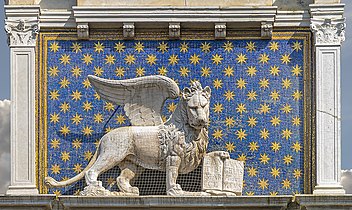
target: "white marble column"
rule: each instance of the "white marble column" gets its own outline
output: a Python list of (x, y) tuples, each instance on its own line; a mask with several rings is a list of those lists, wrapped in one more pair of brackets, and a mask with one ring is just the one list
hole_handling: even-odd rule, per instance
[(314, 34), (315, 54), (316, 88), (316, 172), (317, 182), (312, 194), (344, 194), (345, 192), (340, 184), (341, 162), (341, 121), (340, 76), (340, 50), (341, 44), (344, 40), (345, 18), (336, 19), (326, 18), (313, 19), (311, 21), (311, 28)]
[[(25, 19), (8, 17), (5, 22), (5, 29), (8, 35), (8, 42), (10, 49), (11, 92), (11, 182), (6, 194), (10, 195), (33, 194), (38, 194), (36, 183), (35, 170), (35, 53), (36, 39), (39, 31), (38, 18)], [(25, 12), (23, 10), (19, 12)]]

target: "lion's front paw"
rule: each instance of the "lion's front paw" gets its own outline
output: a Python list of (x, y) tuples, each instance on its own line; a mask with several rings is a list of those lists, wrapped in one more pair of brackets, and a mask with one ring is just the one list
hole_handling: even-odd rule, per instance
[(178, 184), (174, 185), (174, 186), (167, 190), (167, 195), (174, 196), (179, 196), (184, 194), (184, 192), (179, 184)]

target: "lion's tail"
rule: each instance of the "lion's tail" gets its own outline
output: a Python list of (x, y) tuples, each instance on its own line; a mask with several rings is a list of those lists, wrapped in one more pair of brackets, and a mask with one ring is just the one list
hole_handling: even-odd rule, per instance
[(99, 147), (96, 151), (89, 163), (86, 167), (82, 172), (78, 174), (74, 177), (65, 181), (60, 181), (60, 182), (51, 177), (45, 177), (45, 184), (49, 186), (50, 187), (63, 187), (71, 184), (78, 181), (84, 177), (86, 171), (90, 169), (91, 167), (95, 162), (97, 158), (98, 154)]

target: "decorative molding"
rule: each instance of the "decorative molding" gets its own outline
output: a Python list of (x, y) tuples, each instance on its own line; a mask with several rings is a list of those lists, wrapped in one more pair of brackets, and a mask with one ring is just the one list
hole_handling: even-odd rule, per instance
[(225, 39), (226, 37), (226, 23), (215, 23), (215, 39)]
[(77, 33), (78, 39), (89, 39), (89, 27), (88, 23), (80, 23), (78, 24), (77, 25)]
[(261, 22), (261, 37), (264, 39), (270, 39), (272, 38), (273, 24), (272, 22)]
[(123, 23), (123, 37), (126, 39), (133, 39), (135, 35), (135, 28), (134, 23)]
[(36, 38), (39, 33), (39, 25), (37, 20), (30, 20), (30, 21), (22, 19), (18, 19), (20, 20), (6, 20), (5, 23), (5, 30), (8, 36), (8, 44), (10, 47), (15, 46), (32, 46), (34, 47), (36, 43)]
[(345, 18), (337, 19), (331, 19), (327, 18), (325, 19), (311, 19), (311, 30), (313, 31), (315, 39), (315, 44), (318, 45), (341, 45), (341, 44), (345, 39)]
[(172, 39), (179, 39), (180, 37), (180, 23), (169, 23), (169, 38)]

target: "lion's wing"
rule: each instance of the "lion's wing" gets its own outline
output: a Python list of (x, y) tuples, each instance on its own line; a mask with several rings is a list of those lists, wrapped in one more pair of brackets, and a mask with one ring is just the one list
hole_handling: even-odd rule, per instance
[(112, 103), (124, 106), (125, 113), (130, 120), (132, 125), (139, 126), (149, 126), (162, 124), (161, 111), (164, 104), (165, 100), (169, 98), (174, 99), (179, 96), (179, 88), (173, 80), (167, 77), (155, 75), (156, 76), (149, 76), (131, 79), (121, 80), (113, 80), (103, 79), (95, 76), (89, 75), (89, 80), (99, 95), (105, 100)]

